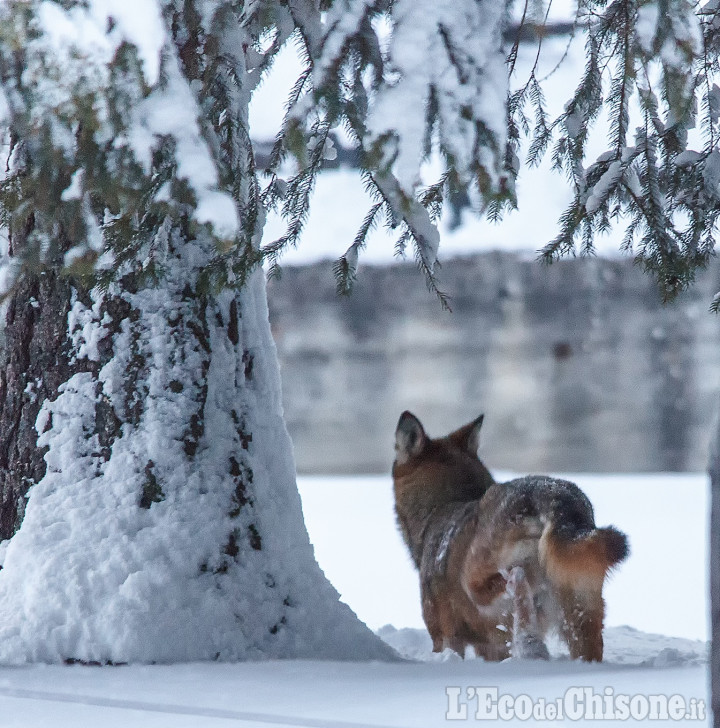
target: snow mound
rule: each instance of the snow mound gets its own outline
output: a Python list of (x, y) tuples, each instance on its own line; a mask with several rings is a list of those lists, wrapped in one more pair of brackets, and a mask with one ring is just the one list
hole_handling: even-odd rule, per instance
[[(648, 667), (675, 667), (707, 664), (710, 645), (704, 641), (647, 633), (628, 626), (609, 627), (604, 632), (605, 642), (604, 662), (610, 664), (643, 666)], [(391, 624), (378, 629), (377, 634), (403, 657), (414, 661), (431, 662), (460, 661), (460, 656), (448, 649), (440, 653), (432, 653), (432, 642), (426, 630), (414, 628), (396, 628)], [(549, 646), (552, 657), (556, 659), (563, 659), (567, 657), (567, 653), (559, 641), (551, 640)]]

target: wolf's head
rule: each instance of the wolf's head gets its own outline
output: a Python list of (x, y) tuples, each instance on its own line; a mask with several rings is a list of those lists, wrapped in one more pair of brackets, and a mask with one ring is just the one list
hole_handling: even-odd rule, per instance
[(477, 456), (480, 430), (484, 419), (483, 415), (444, 437), (433, 439), (428, 437), (419, 419), (406, 410), (400, 417), (395, 434), (395, 446), (396, 456), (393, 468), (397, 496), (399, 486), (404, 492), (421, 490), (423, 497), (435, 502), (469, 501), (479, 498), (494, 481), (490, 473)]

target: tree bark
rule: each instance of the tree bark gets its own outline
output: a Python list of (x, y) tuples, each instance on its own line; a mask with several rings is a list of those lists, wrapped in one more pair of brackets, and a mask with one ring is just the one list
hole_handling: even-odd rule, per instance
[(59, 385), (71, 376), (68, 361), (70, 342), (66, 334), (66, 319), (70, 307), (71, 285), (69, 280), (49, 272), (25, 278), (10, 300), (5, 314), (4, 344), (0, 353), (0, 541), (11, 538), (19, 527), (24, 515), (26, 498), (30, 485), (40, 480), (45, 473), (44, 451), (37, 446), (36, 419), (43, 401), (57, 397)]

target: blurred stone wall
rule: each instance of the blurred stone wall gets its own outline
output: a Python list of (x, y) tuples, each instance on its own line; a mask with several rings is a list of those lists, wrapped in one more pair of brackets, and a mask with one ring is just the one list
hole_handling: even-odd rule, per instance
[(720, 285), (720, 267), (716, 263), (698, 277), (697, 285), (673, 304), (662, 306), (654, 282), (628, 260), (570, 259), (545, 267), (527, 255), (490, 253), (445, 261), (440, 272), (442, 288), (451, 296), (452, 313), (443, 311), (412, 263), (383, 267), (362, 266), (354, 295), (337, 298), (330, 262), (283, 270), (283, 276), (268, 283), (271, 319), (282, 367), (285, 412), (300, 473), (387, 473), (393, 458), (393, 432), (400, 412), (408, 408), (421, 418), (430, 435), (440, 435), (485, 412), (480, 454), (491, 467), (522, 471), (703, 471), (720, 395), (720, 318), (707, 310)]

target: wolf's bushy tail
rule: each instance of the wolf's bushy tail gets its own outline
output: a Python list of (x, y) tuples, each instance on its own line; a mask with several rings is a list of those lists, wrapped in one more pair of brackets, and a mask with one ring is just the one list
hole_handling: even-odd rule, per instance
[(547, 520), (539, 544), (539, 551), (541, 560), (551, 581), (559, 587), (569, 587), (573, 589), (601, 589), (605, 578), (612, 569), (626, 559), (629, 554), (629, 546), (627, 536), (613, 526), (598, 528), (579, 527), (571, 523), (556, 522)]

